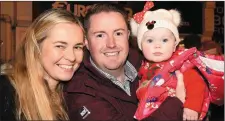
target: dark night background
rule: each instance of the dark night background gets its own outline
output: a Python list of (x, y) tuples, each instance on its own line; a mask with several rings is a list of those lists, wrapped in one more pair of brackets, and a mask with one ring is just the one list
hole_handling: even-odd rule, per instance
[[(179, 28), (180, 35), (181, 34), (203, 34), (203, 30), (204, 20), (203, 11), (205, 1), (154, 1), (154, 7), (150, 10), (160, 9), (158, 8), (171, 9), (177, 9), (181, 14), (182, 20), (182, 24)], [(223, 45), (224, 41), (224, 1), (216, 1), (216, 6), (214, 12), (215, 17), (214, 18), (214, 28), (215, 32), (214, 33), (221, 38), (219, 43)], [(59, 3), (65, 8), (65, 10), (68, 4), (70, 5), (70, 9), (69, 10), (75, 14), (79, 14), (78, 17), (82, 20), (85, 15), (86, 14), (81, 14), (74, 6), (80, 5), (84, 7), (97, 3), (101, 3), (106, 2), (106, 1), (62, 1), (66, 3), (67, 4)], [(48, 9), (53, 8), (52, 5), (56, 4), (56, 2), (54, 1), (33, 1), (33, 19), (34, 19), (41, 13)], [(131, 15), (132, 15), (142, 10), (145, 3), (145, 1), (107, 1), (108, 2), (119, 4), (125, 7), (132, 9), (132, 11)]]
[[(183, 1), (185, 2), (177, 1), (154, 1), (154, 5), (156, 5), (150, 10), (160, 9), (158, 8), (171, 9), (176, 9), (181, 12), (182, 18), (182, 22), (189, 23), (184, 25), (179, 28), (180, 33), (190, 33), (201, 34), (202, 32), (202, 12), (203, 2), (197, 1), (199, 2), (191, 1)], [(38, 1), (34, 1), (33, 4), (33, 19), (37, 17), (39, 14), (48, 9), (52, 8), (52, 4), (54, 4), (54, 2), (47, 1), (43, 1), (39, 2)], [(142, 10), (145, 3), (145, 1), (119, 1), (118, 4), (120, 4), (125, 7), (131, 8), (133, 12), (133, 14)], [(97, 1), (68, 1), (67, 3), (71, 5), (71, 11), (74, 12), (74, 8), (73, 5), (75, 4), (79, 4), (87, 6), (95, 3), (100, 3)]]

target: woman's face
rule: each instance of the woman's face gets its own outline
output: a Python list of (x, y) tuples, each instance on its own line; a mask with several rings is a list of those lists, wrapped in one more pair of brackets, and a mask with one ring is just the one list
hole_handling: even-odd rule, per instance
[(47, 38), (40, 44), (41, 52), (40, 57), (42, 65), (46, 73), (45, 77), (44, 77), (48, 82), (50, 86), (53, 85), (51, 86), (57, 85), (59, 81), (67, 81), (71, 79), (74, 73), (78, 68), (79, 67), (81, 62), (82, 62), (83, 57), (84, 37), (82, 29), (77, 25), (72, 23), (61, 23), (54, 26), (47, 35)]

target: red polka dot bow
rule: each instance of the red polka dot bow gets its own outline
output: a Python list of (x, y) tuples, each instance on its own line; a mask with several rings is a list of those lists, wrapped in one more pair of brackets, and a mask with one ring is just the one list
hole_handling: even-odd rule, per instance
[(143, 10), (142, 11), (135, 14), (134, 13), (133, 19), (139, 24), (142, 22), (144, 14), (150, 9), (154, 6), (154, 3), (149, 1), (147, 1), (145, 5)]

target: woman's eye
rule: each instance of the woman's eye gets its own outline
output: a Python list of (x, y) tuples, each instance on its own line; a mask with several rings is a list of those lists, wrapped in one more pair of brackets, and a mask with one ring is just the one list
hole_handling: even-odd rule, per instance
[(163, 42), (167, 42), (169, 40), (167, 39), (163, 39)]
[(77, 50), (83, 50), (83, 46), (75, 46), (74, 48)]
[(147, 42), (150, 43), (154, 41), (152, 39), (148, 39)]
[(62, 48), (60, 49), (66, 48), (64, 46), (60, 45), (56, 45), (57, 48)]

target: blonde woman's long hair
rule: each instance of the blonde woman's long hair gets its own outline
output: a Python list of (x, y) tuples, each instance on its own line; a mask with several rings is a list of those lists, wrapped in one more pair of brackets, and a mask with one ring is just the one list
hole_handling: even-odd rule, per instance
[(76, 17), (71, 13), (65, 10), (59, 9), (51, 9), (46, 11), (39, 16), (35, 20), (28, 28), (26, 32), (20, 47), (17, 52), (13, 66), (13, 70), (8, 75), (12, 84), (15, 89), (16, 93), (15, 99), (16, 105), (16, 118), (19, 120), (67, 120), (68, 116), (64, 107), (62, 92), (62, 86), (60, 83), (55, 90), (50, 90), (50, 89), (47, 83), (43, 78), (44, 72), (41, 62), (39, 58), (40, 54), (40, 44), (46, 39), (47, 35), (51, 28), (57, 24), (66, 22), (73, 23), (79, 25), (83, 29), (82, 25)]

